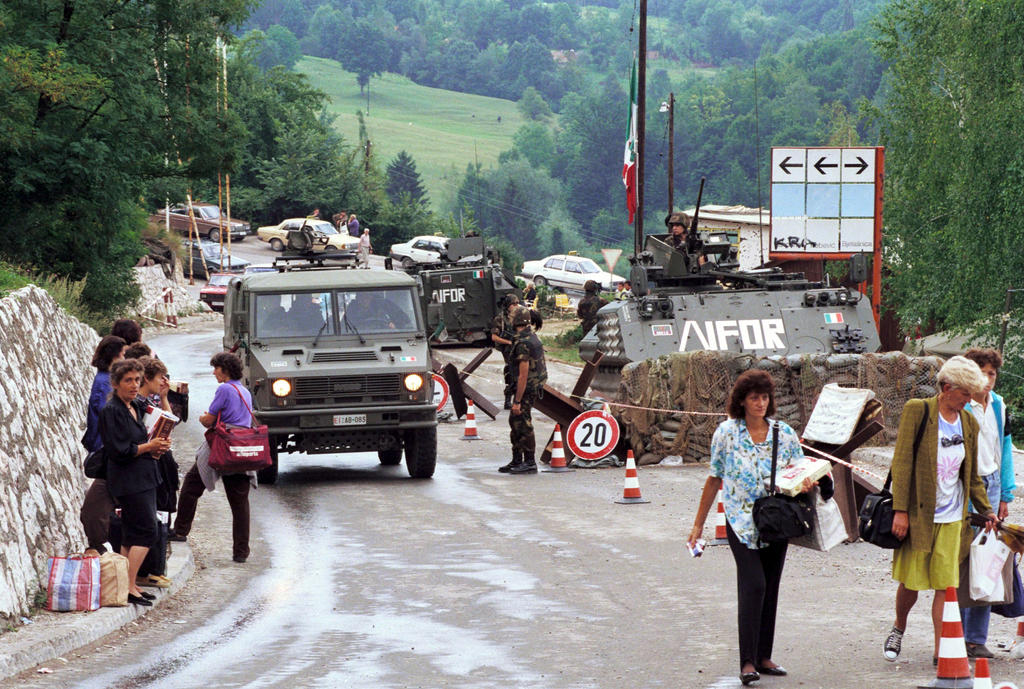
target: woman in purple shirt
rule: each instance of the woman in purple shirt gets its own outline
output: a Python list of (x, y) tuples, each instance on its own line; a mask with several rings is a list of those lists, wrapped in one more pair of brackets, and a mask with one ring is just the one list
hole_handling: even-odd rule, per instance
[[(195, 463), (185, 476), (180, 490), (178, 506), (171, 541), (186, 542), (194, 518), (199, 498), (205, 490), (213, 491), (218, 477), (222, 480), (233, 518), (233, 562), (244, 563), (250, 554), (249, 541), (250, 521), (249, 498), (250, 483), (255, 484), (255, 472), (220, 475), (208, 466), (210, 447), (205, 441), (197, 450)], [(208, 428), (214, 427), (218, 418), (225, 424), (231, 426), (252, 427), (252, 402), (250, 392), (241, 384), (242, 366), (240, 359), (232, 353), (222, 352), (213, 356), (209, 364), (213, 367), (213, 374), (219, 383), (209, 410), (199, 417), (200, 424)]]

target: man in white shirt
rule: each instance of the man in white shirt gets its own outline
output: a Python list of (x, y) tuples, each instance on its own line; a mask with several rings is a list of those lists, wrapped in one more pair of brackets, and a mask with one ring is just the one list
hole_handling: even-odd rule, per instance
[[(1008, 516), (1008, 504), (1012, 502), (1015, 485), (1012, 455), (1012, 441), (1007, 424), (1007, 417), (1004, 400), (992, 391), (1003, 359), (997, 350), (989, 349), (971, 349), (964, 356), (977, 363), (989, 381), (987, 389), (972, 398), (965, 408), (974, 415), (980, 426), (977, 453), (978, 473), (986, 487), (989, 500), (1001, 521)], [(968, 657), (992, 658), (993, 654), (986, 646), (991, 606), (961, 608)]]

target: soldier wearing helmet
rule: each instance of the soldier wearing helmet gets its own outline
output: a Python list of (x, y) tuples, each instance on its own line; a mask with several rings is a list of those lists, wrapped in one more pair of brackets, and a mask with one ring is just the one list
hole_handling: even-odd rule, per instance
[(536, 473), (536, 443), (531, 414), (534, 400), (541, 395), (547, 376), (543, 346), (531, 327), (531, 311), (525, 307), (517, 306), (511, 312), (511, 323), (515, 330), (515, 334), (509, 357), (513, 383), (513, 403), (509, 414), (510, 436), (512, 448), (512, 459), (510, 463), (499, 468), (500, 472), (515, 474)]
[[(673, 248), (686, 254), (689, 264), (689, 255), (699, 253), (703, 244), (700, 239), (688, 232), (685, 214), (681, 212), (674, 212), (666, 216), (665, 223), (669, 231), (669, 237), (665, 240)], [(705, 260), (701, 254), (698, 263), (703, 264)]]
[(594, 280), (587, 280), (584, 286), (585, 295), (580, 301), (577, 308), (577, 315), (581, 320), (582, 329), (584, 335), (596, 326), (598, 319), (598, 311), (609, 302), (599, 296), (600, 285)]

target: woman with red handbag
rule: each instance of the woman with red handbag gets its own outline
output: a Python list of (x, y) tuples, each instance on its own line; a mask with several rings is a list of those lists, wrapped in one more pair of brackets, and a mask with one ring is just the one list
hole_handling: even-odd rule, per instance
[[(173, 532), (170, 537), (171, 541), (185, 542), (191, 529), (199, 498), (206, 489), (213, 492), (218, 476), (222, 481), (232, 514), (233, 562), (244, 563), (250, 554), (249, 542), (250, 522), (249, 494), (250, 484), (255, 485), (255, 472), (220, 474), (208, 466), (210, 446), (208, 441), (201, 444), (196, 454), (196, 462), (183, 478)], [(209, 429), (216, 426), (219, 421), (226, 425), (249, 428), (253, 424), (251, 395), (241, 382), (243, 365), (236, 355), (223, 351), (213, 356), (210, 362), (215, 377), (219, 383), (209, 410), (199, 417), (200, 424)]]

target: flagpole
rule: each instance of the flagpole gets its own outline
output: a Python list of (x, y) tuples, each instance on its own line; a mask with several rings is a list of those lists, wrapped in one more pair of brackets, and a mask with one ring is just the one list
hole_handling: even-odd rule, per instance
[(646, 76), (647, 42), (647, 0), (640, 0), (639, 7), (639, 25), (638, 48), (639, 57), (637, 93), (637, 115), (636, 188), (636, 211), (634, 227), (635, 232), (634, 245), (636, 256), (641, 252), (644, 238), (643, 223), (644, 199), (644, 158), (645, 124)]

